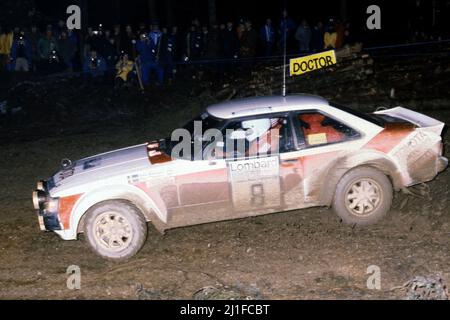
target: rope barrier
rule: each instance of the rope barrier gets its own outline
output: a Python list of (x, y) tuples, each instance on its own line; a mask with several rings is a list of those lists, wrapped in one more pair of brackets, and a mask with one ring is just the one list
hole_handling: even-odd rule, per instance
[[(284, 55), (274, 55), (270, 56), (248, 57), (240, 58), (204, 59), (180, 61), (166, 62), (159, 61), (155, 62), (161, 66), (175, 66), (204, 65), (210, 65), (214, 64), (218, 66), (227, 64), (231, 65), (245, 63), (255, 63), (282, 62)], [(367, 52), (376, 51), (372, 55), (376, 57), (404, 57), (425, 56), (450, 54), (450, 52), (445, 51), (421, 53), (422, 52), (402, 54), (391, 54), (383, 53), (385, 54), (375, 53), (378, 51), (388, 49), (394, 49), (415, 47), (440, 44), (450, 43), (450, 39), (445, 40), (429, 41), (404, 44), (399, 44), (364, 48), (361, 52)], [(88, 71), (79, 71), (77, 72), (60, 72), (47, 75), (40, 77), (40, 79), (64, 78), (81, 76), (92, 73)], [(290, 54), (285, 57), (290, 58), (306, 56), (317, 52), (307, 52), (309, 53)], [(105, 69), (105, 74), (114, 72), (116, 71), (115, 67)]]

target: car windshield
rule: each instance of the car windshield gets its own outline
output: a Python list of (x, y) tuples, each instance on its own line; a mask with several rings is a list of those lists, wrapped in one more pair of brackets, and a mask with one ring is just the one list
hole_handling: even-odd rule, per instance
[(206, 112), (187, 123), (183, 128), (187, 130), (190, 134), (194, 141), (198, 135), (200, 139), (203, 134), (210, 129), (221, 129), (224, 124), (224, 120), (212, 117), (209, 113)]
[[(181, 128), (189, 132), (192, 141), (203, 141), (203, 137), (206, 131), (212, 129), (216, 129), (221, 130), (226, 122), (225, 120), (213, 117), (209, 113), (205, 112), (187, 123)], [(174, 147), (180, 141), (172, 141), (170, 136), (169, 138), (163, 140), (161, 147), (167, 154), (171, 154)]]

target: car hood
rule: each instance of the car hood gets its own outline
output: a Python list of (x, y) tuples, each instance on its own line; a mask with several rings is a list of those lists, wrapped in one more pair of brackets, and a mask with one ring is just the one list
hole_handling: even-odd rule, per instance
[(61, 191), (81, 185), (121, 175), (138, 170), (148, 168), (151, 164), (148, 156), (147, 149), (148, 143), (140, 145), (101, 154), (75, 161), (71, 165), (55, 174), (52, 178), (49, 184), (49, 190), (51, 193)]

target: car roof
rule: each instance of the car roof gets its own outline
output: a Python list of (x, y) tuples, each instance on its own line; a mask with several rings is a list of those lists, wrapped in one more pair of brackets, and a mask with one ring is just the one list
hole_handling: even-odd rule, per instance
[(207, 108), (207, 112), (214, 117), (224, 119), (231, 119), (241, 117), (279, 112), (285, 112), (295, 110), (310, 109), (319, 106), (329, 106), (329, 102), (323, 98), (318, 96), (303, 94), (291, 95), (285, 97), (281, 96), (275, 96), (255, 97), (228, 101), (212, 105)]

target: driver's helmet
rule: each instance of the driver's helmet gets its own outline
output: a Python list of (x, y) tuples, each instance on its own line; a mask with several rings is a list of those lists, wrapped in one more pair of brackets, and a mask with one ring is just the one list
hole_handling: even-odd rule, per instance
[(246, 132), (246, 139), (250, 142), (252, 142), (262, 136), (271, 129), (272, 125), (272, 123), (270, 119), (257, 119), (255, 120), (251, 120), (242, 122), (242, 127)]

